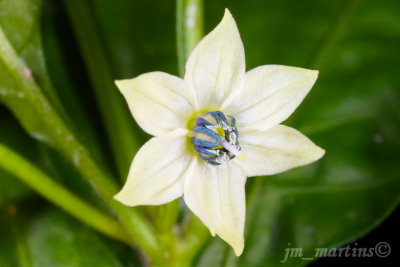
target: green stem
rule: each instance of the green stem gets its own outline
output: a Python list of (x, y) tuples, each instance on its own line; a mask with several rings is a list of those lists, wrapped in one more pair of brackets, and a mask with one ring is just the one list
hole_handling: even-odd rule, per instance
[(211, 235), (208, 229), (200, 220), (200, 219), (188, 211), (187, 217), (181, 228), (179, 233), (170, 231), (163, 232), (161, 239), (166, 251), (168, 255), (164, 260), (161, 265), (154, 264), (154, 267), (162, 266), (177, 267), (189, 267), (194, 265), (193, 261), (196, 256), (198, 252), (204, 245), (208, 239)]
[(134, 122), (126, 104), (114, 83), (113, 70), (105, 48), (105, 43), (101, 36), (93, 14), (94, 10), (88, 3), (87, 0), (65, 0), (63, 1), (73, 26), (90, 77), (94, 90), (94, 94), (99, 105), (113, 153), (112, 158), (115, 159), (121, 179), (124, 181), (127, 176), (130, 164), (135, 153), (140, 148), (141, 144), (136, 137)]
[(183, 258), (185, 262), (191, 263), (193, 259), (197, 253), (203, 246), (207, 241), (210, 236), (210, 232), (206, 226), (193, 214), (190, 214), (189, 220), (185, 228), (185, 231), (182, 240), (180, 244), (180, 248), (183, 252)]
[(203, 36), (203, 0), (177, 0), (176, 20), (177, 47), (178, 61), (179, 73), (182, 78), (185, 71), (185, 64), (191, 52)]
[(156, 226), (158, 231), (163, 232), (171, 232), (176, 223), (177, 220), (179, 215), (179, 199), (173, 201), (163, 205), (157, 207), (155, 212), (157, 217), (157, 218), (161, 218), (155, 221)]
[(22, 181), (45, 198), (80, 220), (106, 235), (129, 244), (131, 241), (128, 237), (125, 230), (117, 221), (113, 220), (79, 198), (71, 193), (59, 184), (54, 181), (44, 173), (33, 165), (27, 160), (2, 144), (0, 144), (0, 167)]
[[(26, 130), (38, 139), (50, 145), (67, 158), (76, 168), (81, 173), (83, 177), (103, 199), (119, 218), (122, 224), (125, 226), (131, 237), (136, 243), (142, 249), (152, 258), (156, 258), (162, 253), (159, 249), (158, 242), (153, 230), (145, 219), (138, 213), (134, 210), (124, 206), (113, 199), (113, 196), (119, 191), (119, 187), (111, 176), (95, 163), (88, 150), (81, 144), (47, 100), (33, 78), (34, 77), (24, 75), (26, 68), (20, 57), (16, 53), (0, 26), (0, 62), (4, 65), (6, 70), (13, 81), (12, 88), (9, 90), (14, 90), (24, 96), (20, 101), (4, 101), (18, 118)], [(27, 109), (20, 109), (21, 105), (25, 105), (34, 116), (34, 120), (23, 112)]]
[[(203, 0), (177, 0), (176, 5), (176, 23), (177, 45), (178, 64), (180, 76), (183, 77), (185, 70), (185, 64), (191, 52), (204, 35), (203, 24)], [(209, 233), (207, 229), (198, 218), (190, 214), (188, 223), (184, 226), (182, 239), (179, 240), (176, 245), (176, 257), (180, 263), (190, 266), (193, 259), (197, 253), (208, 239)]]

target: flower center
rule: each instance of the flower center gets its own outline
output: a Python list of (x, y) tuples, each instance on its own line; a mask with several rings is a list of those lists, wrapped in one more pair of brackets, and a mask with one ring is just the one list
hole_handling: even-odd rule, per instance
[(232, 116), (226, 115), (220, 111), (215, 111), (202, 114), (196, 119), (195, 125), (193, 129), (191, 141), (195, 149), (199, 154), (201, 158), (210, 164), (215, 165), (220, 165), (234, 158), (240, 154), (241, 149), (239, 145), (238, 138), (239, 134), (235, 125), (235, 120)]

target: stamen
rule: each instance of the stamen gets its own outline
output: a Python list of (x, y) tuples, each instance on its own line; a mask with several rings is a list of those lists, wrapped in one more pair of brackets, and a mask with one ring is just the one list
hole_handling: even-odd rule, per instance
[(242, 159), (244, 154), (240, 153), (241, 149), (238, 142), (238, 132), (235, 123), (235, 119), (231, 116), (225, 116), (225, 114), (219, 111), (215, 111), (200, 115), (197, 119), (191, 135), (192, 136), (191, 141), (195, 149), (199, 154), (201, 158), (210, 164), (215, 165), (220, 165), (236, 157)]

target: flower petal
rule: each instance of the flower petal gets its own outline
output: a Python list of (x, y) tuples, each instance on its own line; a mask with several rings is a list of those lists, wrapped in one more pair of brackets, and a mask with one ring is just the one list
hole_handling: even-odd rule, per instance
[(295, 129), (282, 125), (278, 125), (265, 131), (261, 131), (250, 129), (240, 129), (239, 141), (242, 149), (243, 159), (234, 159), (235, 164), (239, 165), (245, 172), (247, 176), (251, 176), (270, 175), (282, 172), (292, 168), (308, 164), (317, 160), (323, 156), (325, 151), (316, 145), (305, 136)]
[(199, 43), (193, 50), (186, 64), (185, 80), (192, 85), (197, 95), (200, 108), (206, 108), (210, 110), (218, 110), (224, 100), (234, 88), (238, 86), (245, 72), (245, 65), (244, 50), (240, 35), (235, 22), (228, 9), (226, 9), (223, 19), (215, 29), (202, 39)]
[(318, 71), (310, 70), (301, 68), (275, 65), (264, 65), (256, 68), (246, 73), (240, 92), (231, 103), (225, 105), (222, 109), (226, 114), (233, 115), (236, 119), (238, 125), (243, 127), (245, 126), (261, 130), (265, 130), (280, 123), (289, 117), (309, 92), (316, 80), (318, 75)]
[(178, 130), (171, 134), (159, 137), (154, 137), (141, 147), (134, 159), (130, 169), (127, 181), (121, 191), (114, 198), (126, 205), (130, 206), (143, 205), (157, 205), (169, 202), (183, 195), (183, 182), (182, 178), (187, 171), (190, 163), (193, 156), (187, 152), (186, 130)]
[(161, 72), (151, 72), (139, 76), (133, 79), (119, 80), (115, 82), (118, 87), (126, 99), (133, 116), (141, 128), (148, 133), (155, 136), (162, 135), (172, 131), (177, 128), (185, 128), (188, 117), (194, 112), (194, 109), (191, 100), (195, 98), (191, 95), (192, 91), (181, 78)]
[(244, 245), (245, 197), (245, 185), (246, 177), (241, 169), (233, 164), (224, 164), (218, 167), (213, 166), (198, 158), (192, 162), (192, 170), (191, 175), (185, 178), (184, 197), (185, 202), (190, 209), (197, 215), (210, 230), (213, 235), (217, 234), (234, 248), (235, 253), (238, 257), (242, 253)]

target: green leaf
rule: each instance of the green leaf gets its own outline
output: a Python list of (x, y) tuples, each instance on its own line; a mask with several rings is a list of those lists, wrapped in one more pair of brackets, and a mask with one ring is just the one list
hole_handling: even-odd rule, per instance
[[(0, 25), (4, 33), (5, 37), (20, 60), (19, 65), (23, 66), (19, 71), (17, 79), (22, 79), (28, 81), (35, 79), (35, 81), (40, 87), (41, 93), (46, 100), (41, 101), (47, 101), (68, 127), (90, 147), (93, 154), (100, 158), (98, 148), (94, 143), (95, 138), (87, 120), (76, 103), (76, 99), (69, 100), (74, 97), (70, 95), (73, 90), (59, 90), (57, 93), (51, 83), (47, 70), (41, 38), (40, 18), (42, 6), (40, 0), (20, 1), (22, 0), (0, 0), (0, 7), (2, 14), (0, 17)], [(39, 101), (38, 99), (34, 100), (29, 98), (29, 94), (17, 89), (16, 81), (12, 79), (13, 73), (9, 73), (7, 69), (7, 63), (4, 58), (0, 64), (1, 76), (0, 89), (0, 101), (12, 108), (18, 117), (29, 117), (23, 119), (25, 128), (29, 128), (30, 134), (36, 139), (50, 143), (53, 142), (48, 134), (41, 130), (43, 124), (38, 123), (36, 118), (32, 119), (34, 107), (25, 104), (25, 101)], [(45, 42), (51, 42), (51, 27), (46, 27)], [(62, 77), (62, 69), (58, 69), (59, 73), (56, 80), (58, 85), (69, 86), (65, 81), (60, 82), (58, 77)], [(60, 103), (58, 95), (62, 91), (61, 96), (65, 104), (71, 104), (67, 108), (69, 112), (64, 111), (64, 106)], [(57, 68), (61, 68), (62, 64), (52, 64), (52, 68)], [(72, 117), (74, 123), (69, 119), (69, 114), (76, 115)], [(50, 59), (55, 56), (54, 53), (50, 53)], [(55, 44), (52, 49), (55, 50), (57, 46)], [(56, 62), (55, 58), (52, 63)], [(79, 132), (75, 131), (79, 128)]]
[(96, 235), (89, 229), (72, 220), (63, 213), (56, 211), (49, 211), (42, 216), (32, 221), (28, 228), (27, 241), (32, 257), (32, 266), (57, 266), (61, 265), (72, 266), (123, 266), (121, 262), (112, 254), (110, 248)]
[(33, 165), (20, 155), (8, 147), (0, 143), (0, 167), (8, 172), (29, 186), (45, 198), (87, 224), (93, 227), (103, 233), (129, 244), (130, 240), (127, 236), (127, 233), (120, 223), (99, 211), (77, 196), (69, 191), (49, 177), (44, 173)]
[(103, 120), (116, 164), (122, 181), (125, 181), (133, 156), (140, 147), (140, 143), (137, 137), (133, 120), (125, 101), (115, 85), (113, 81), (117, 79), (112, 63), (108, 56), (108, 52), (104, 43), (100, 26), (96, 19), (96, 14), (88, 0), (64, 0), (64, 4), (69, 16), (84, 59), (91, 82), (94, 88), (94, 96), (98, 103)]
[[(80, 141), (74, 134), (67, 120), (61, 111), (58, 111), (57, 104), (49, 101), (43, 90), (35, 80), (36, 76), (32, 76), (29, 70), (18, 52), (13, 45), (5, 31), (0, 26), (0, 100), (13, 112), (25, 129), (33, 137), (51, 146), (70, 161), (79, 171), (86, 182), (90, 184), (119, 218), (126, 227), (133, 239), (141, 245), (143, 249), (152, 255), (156, 255), (161, 252), (158, 251), (156, 238), (148, 224), (139, 213), (120, 204), (113, 200), (113, 196), (118, 192), (118, 186), (111, 176), (101, 167), (96, 163), (89, 150)], [(38, 7), (35, 2), (30, 2), (31, 9), (27, 11), (35, 11)], [(41, 55), (41, 49), (32, 51), (37, 55)], [(29, 19), (32, 14), (28, 12), (27, 17), (28, 24), (24, 26), (29, 26)], [(10, 14), (18, 15), (15, 10), (11, 9)], [(29, 36), (25, 36), (28, 45), (30, 42)]]
[(30, 207), (37, 213), (34, 216), (26, 207), (8, 206), (8, 217), (1, 216), (0, 220), (0, 224), (4, 230), (0, 240), (0, 248), (5, 248), (0, 250), (0, 265), (3, 266), (67, 266), (123, 266), (123, 264), (105, 241), (89, 228), (84, 226), (62, 212), (54, 209), (46, 209), (42, 210)]
[[(0, 0), (0, 7), (1, 13), (0, 20), (0, 24), (5, 34), (17, 53), (22, 57), (22, 61), (25, 66), (24, 72), (20, 75), (27, 77), (34, 75), (42, 86), (45, 94), (59, 111), (62, 112), (61, 105), (52, 86), (48, 77), (42, 50), (41, 47), (41, 42), (39, 18), (41, 9), (41, 0), (32, 0), (28, 1)], [(12, 93), (7, 91), (8, 88), (2, 88), (2, 95)], [(23, 95), (19, 94), (19, 98)]]
[[(305, 257), (313, 257), (316, 247), (339, 247), (364, 235), (382, 222), (398, 204), (400, 199), (400, 178), (397, 171), (400, 155), (395, 151), (400, 151), (400, 94), (399, 89), (400, 77), (396, 62), (400, 60), (398, 49), (400, 19), (396, 12), (400, 7), (396, 1), (375, 2), (371, 1), (336, 1), (332, 2), (316, 1), (250, 1), (243, 5), (238, 2), (225, 2), (206, 5), (206, 21), (214, 26), (224, 7), (229, 7), (237, 22), (245, 46), (248, 69), (265, 64), (280, 64), (319, 69), (320, 75), (310, 94), (289, 120), (284, 123), (302, 131), (326, 151), (326, 155), (317, 163), (275, 176), (262, 178), (251, 178), (247, 184), (248, 204), (246, 227), (245, 249), (242, 257), (236, 258), (228, 247), (226, 257), (215, 256), (224, 253), (219, 240), (212, 241), (198, 260), (199, 266), (277, 266), (284, 259), (286, 247), (301, 247)], [(300, 266), (309, 263), (293, 256), (287, 260), (288, 266)]]

